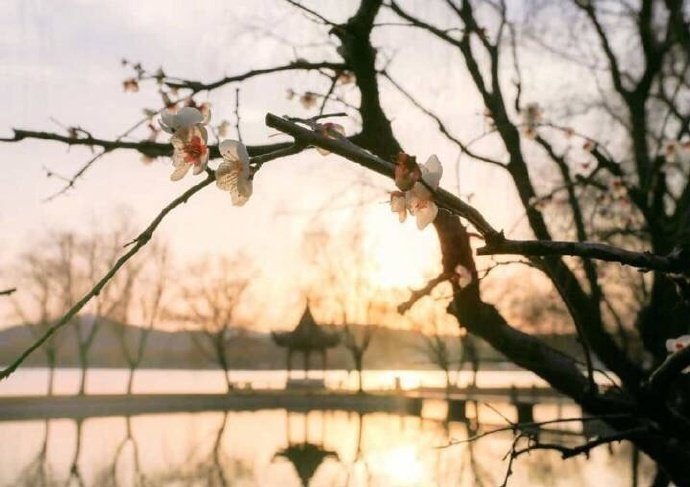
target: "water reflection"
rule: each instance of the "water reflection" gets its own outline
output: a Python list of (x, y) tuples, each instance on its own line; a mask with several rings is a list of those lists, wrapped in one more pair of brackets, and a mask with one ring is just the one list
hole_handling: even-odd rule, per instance
[(305, 487), (309, 485), (316, 471), (326, 459), (332, 458), (336, 461), (340, 461), (338, 455), (335, 451), (325, 449), (323, 445), (326, 430), (324, 418), (326, 413), (322, 411), (321, 416), (322, 424), (320, 441), (313, 443), (309, 441), (309, 414), (297, 415), (302, 417), (303, 429), (302, 441), (296, 441), (293, 436), (293, 429), (291, 426), (291, 413), (287, 413), (286, 418), (286, 433), (287, 446), (281, 449), (274, 454), (274, 459), (282, 458), (290, 462), (294, 468), (300, 480), (302, 486)]
[[(236, 412), (146, 415), (130, 417), (14, 422), (0, 422), (0, 437), (14, 439), (0, 443), (0, 484), (27, 486), (156, 486), (160, 485), (239, 486), (418, 486), (437, 485), (450, 486), (499, 485), (505, 474), (506, 463), (501, 460), (510, 448), (512, 437), (511, 432), (444, 448), (450, 441), (466, 439), (480, 432), (477, 413), (490, 414), (477, 405), (467, 404), (467, 421), (459, 422), (382, 413), (362, 414), (334, 411), (314, 411), (307, 413), (289, 413), (284, 410), (266, 410), (254, 412)], [(649, 482), (653, 468), (645, 457), (636, 455), (625, 443), (614, 447), (610, 454), (605, 448), (592, 452), (590, 460), (578, 458), (564, 462), (553, 452), (536, 452), (519, 460), (515, 465), (510, 485), (593, 485), (622, 486), (631, 484), (631, 458), (639, 457), (637, 472), (640, 483)], [(542, 430), (543, 439), (558, 435), (558, 441), (582, 441), (578, 432)]]

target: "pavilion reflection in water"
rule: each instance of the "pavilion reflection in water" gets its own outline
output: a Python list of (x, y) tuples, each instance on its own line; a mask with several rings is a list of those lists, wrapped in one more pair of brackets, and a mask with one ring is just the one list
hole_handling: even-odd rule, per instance
[[(273, 458), (275, 459), (282, 458), (290, 462), (293, 466), (300, 480), (303, 487), (307, 487), (310, 483), (313, 476), (324, 461), (329, 458), (339, 462), (340, 458), (336, 452), (331, 450), (327, 450), (324, 446), (325, 440), (325, 429), (322, 428), (320, 441), (313, 443), (309, 440), (309, 414), (298, 415), (302, 417), (304, 433), (302, 441), (296, 441), (292, 438), (291, 415), (288, 411), (286, 415), (286, 426), (287, 446), (276, 452)], [(322, 419), (324, 414), (322, 410)]]

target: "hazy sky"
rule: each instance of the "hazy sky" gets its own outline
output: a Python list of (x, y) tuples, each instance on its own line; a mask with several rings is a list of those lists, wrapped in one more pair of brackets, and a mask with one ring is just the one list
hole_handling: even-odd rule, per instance
[[(334, 44), (312, 45), (328, 41), (327, 28), (314, 25), (301, 13), (279, 1), (253, 0), (188, 2), (164, 0), (4, 0), (0, 24), (0, 89), (5, 95), (5, 108), (0, 114), (0, 135), (9, 136), (11, 127), (63, 132), (59, 124), (83, 126), (98, 137), (114, 138), (141, 118), (142, 108), (159, 108), (154, 83), (143, 84), (139, 93), (123, 93), (122, 82), (131, 73), (120, 65), (121, 57), (136, 61), (153, 70), (161, 65), (169, 75), (209, 81), (223, 76), (293, 60), (296, 55), (313, 60), (338, 60)], [(330, 201), (330, 210), (318, 216), (338, 228), (358, 196), (363, 170), (334, 156), (324, 157), (310, 151), (266, 166), (255, 178), (253, 197), (244, 208), (232, 207), (228, 196), (211, 186), (173, 213), (159, 231), (182, 263), (210, 253), (232, 253), (244, 249), (261, 259), (267, 296), (276, 304), (261, 318), (271, 327), (298, 313), (296, 284), (300, 278), (300, 240), (305, 229), (315, 220), (316, 209)], [(0, 258), (0, 283), (12, 285), (9, 271), (18, 252), (33, 248), (47, 229), (86, 228), (95, 221), (104, 225), (125, 207), (140, 229), (170, 200), (197, 181), (190, 176), (177, 183), (170, 182), (171, 162), (164, 158), (146, 166), (135, 152), (119, 151), (102, 158), (69, 194), (46, 203), (44, 199), (60, 187), (60, 182), (46, 177), (44, 168), (70, 176), (92, 155), (88, 149), (71, 148), (54, 142), (25, 141), (19, 144), (0, 144), (3, 171), (0, 181), (0, 242), (4, 250)], [(457, 54), (415, 30), (380, 28), (373, 33), (381, 58), (392, 58), (390, 69), (404, 86), (417, 93), (428, 107), (441, 109), (451, 127), (468, 139), (486, 130), (480, 103)], [(435, 236), (431, 228), (419, 233), (411, 220), (401, 226), (389, 211), (385, 189), (393, 189), (393, 184), (371, 175), (365, 178), (380, 189), (366, 193), (375, 197), (365, 206), (367, 245), (378, 268), (374, 278), (383, 285), (418, 285), (423, 275), (437, 265)], [(309, 115), (297, 101), (286, 100), (286, 89), (324, 91), (325, 80), (314, 75), (290, 74), (261, 78), (242, 85), (241, 99), (242, 134), (246, 143), (263, 143), (281, 140), (262, 124), (265, 113)], [(455, 190), (458, 151), (438, 135), (433, 124), (383, 82), (382, 100), (405, 149), (422, 160), (436, 152), (446, 168), (442, 186)], [(511, 228), (521, 215), (514, 211), (514, 192), (500, 171), (460, 159), (460, 194), (474, 193), (473, 201), (497, 228)], [(213, 121), (233, 117), (234, 85), (196, 99), (213, 103)], [(353, 13), (357, 1), (313, 1), (314, 7), (338, 22)], [(444, 22), (443, 10), (436, 7), (425, 13)], [(525, 77), (536, 79), (543, 75), (528, 68)], [(344, 121), (350, 133), (356, 130), (356, 121)], [(487, 152), (500, 155), (500, 149), (485, 144)], [(346, 95), (354, 102), (358, 101), (355, 88)], [(408, 2), (411, 7), (423, 7), (429, 3)], [(143, 131), (132, 136), (135, 140), (146, 135)]]

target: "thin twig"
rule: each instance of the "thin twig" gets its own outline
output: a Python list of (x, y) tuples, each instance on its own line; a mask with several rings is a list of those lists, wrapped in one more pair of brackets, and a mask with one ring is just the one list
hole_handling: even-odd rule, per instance
[(322, 23), (336, 28), (337, 24), (324, 17), (324, 16), (313, 10), (301, 4), (294, 0), (284, 0), (289, 4), (303, 11), (309, 15), (317, 19)]
[(443, 272), (429, 280), (423, 288), (416, 290), (412, 290), (410, 298), (404, 302), (398, 305), (397, 312), (403, 314), (409, 310), (417, 301), (430, 293), (439, 284), (451, 278), (451, 275), (445, 272)]
[(239, 141), (242, 142), (242, 137), (240, 127), (240, 115), (239, 111), (240, 103), (240, 89), (238, 86), (235, 91), (235, 106), (234, 110), (235, 118), (235, 127), (237, 136)]
[(606, 415), (586, 417), (578, 417), (554, 419), (540, 422), (532, 422), (512, 423), (507, 426), (497, 428), (477, 434), (463, 440), (452, 440), (446, 445), (440, 446), (436, 448), (446, 448), (452, 446), (476, 441), (489, 436), (502, 432), (513, 431), (517, 428), (521, 428), (526, 429), (542, 427), (548, 425), (562, 423), (601, 421), (607, 419), (620, 419), (629, 418), (632, 416), (625, 414), (614, 414), (610, 415)]
[(286, 64), (269, 68), (257, 69), (248, 71), (239, 75), (227, 76), (216, 81), (208, 83), (203, 83), (198, 81), (186, 80), (166, 81), (165, 84), (172, 88), (177, 88), (190, 89), (193, 94), (203, 91), (210, 91), (228, 84), (235, 82), (239, 82), (262, 75), (286, 71), (299, 70), (311, 70), (330, 69), (334, 71), (341, 71), (347, 67), (343, 63), (322, 62), (311, 62), (303, 60), (297, 60)]
[(528, 453), (534, 450), (555, 450), (561, 453), (562, 459), (567, 459), (582, 454), (587, 454), (596, 447), (614, 442), (633, 438), (637, 436), (645, 434), (649, 432), (648, 426), (641, 426), (616, 433), (611, 435), (599, 437), (576, 447), (568, 447), (559, 444), (543, 443), (538, 442), (523, 449), (513, 451), (512, 455), (516, 458), (523, 454)]

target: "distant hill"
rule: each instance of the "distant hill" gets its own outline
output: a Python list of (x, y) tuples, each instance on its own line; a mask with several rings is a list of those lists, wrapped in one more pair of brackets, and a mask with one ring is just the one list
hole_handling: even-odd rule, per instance
[[(365, 367), (369, 369), (429, 369), (434, 367), (424, 352), (424, 338), (419, 332), (376, 327), (375, 334), (370, 346), (365, 355)], [(200, 331), (178, 331), (174, 332), (154, 330), (150, 333), (142, 365), (143, 368), (212, 368), (217, 366), (201, 352), (197, 343), (206, 339)], [(228, 350), (231, 368), (252, 370), (285, 369), (286, 352), (274, 344), (269, 334), (246, 331), (231, 340)], [(118, 339), (118, 334), (123, 333), (131, 340), (137, 340), (138, 327), (110, 322), (106, 322), (101, 325), (89, 354), (90, 367), (127, 367)], [(14, 326), (0, 331), (0, 363), (7, 363), (18, 355), (32, 343), (32, 334), (27, 326)], [(57, 364), (64, 367), (78, 366), (74, 330), (69, 325), (58, 334), (59, 351)], [(328, 351), (328, 366), (332, 369), (349, 369), (353, 365), (348, 351), (342, 345)], [(544, 337), (554, 346), (563, 351), (579, 354), (579, 347), (573, 336), (569, 335)], [(475, 338), (482, 363), (495, 363), (504, 361), (502, 356), (481, 340)], [(45, 366), (45, 354), (38, 350), (25, 361), (28, 366)], [(446, 341), (453, 351), (457, 349), (457, 337), (447, 336)], [(293, 359), (293, 367), (298, 368), (302, 366), (301, 356)], [(312, 357), (312, 366), (320, 368), (320, 357)], [(338, 330), (338, 326), (328, 328)]]

